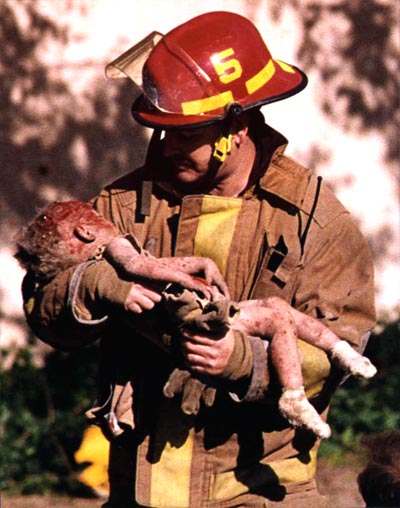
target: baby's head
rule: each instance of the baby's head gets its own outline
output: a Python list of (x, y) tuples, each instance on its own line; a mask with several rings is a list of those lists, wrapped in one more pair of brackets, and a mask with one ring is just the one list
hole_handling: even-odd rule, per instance
[(17, 251), (15, 256), (24, 268), (35, 273), (39, 277), (43, 279), (49, 279), (53, 277), (59, 272), (94, 257), (102, 252), (103, 247), (114, 237), (119, 233), (113, 224), (102, 217), (88, 204), (80, 201), (53, 202), (45, 208), (26, 226), (21, 229), (16, 238)]

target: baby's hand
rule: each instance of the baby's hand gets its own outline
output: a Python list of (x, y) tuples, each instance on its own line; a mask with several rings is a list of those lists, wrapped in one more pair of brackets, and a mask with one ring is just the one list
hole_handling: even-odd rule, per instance
[(229, 290), (224, 278), (216, 264), (213, 260), (204, 257), (204, 269), (203, 267), (205, 278), (210, 285), (217, 287), (226, 298), (230, 299), (230, 295)]
[(209, 300), (213, 300), (213, 296), (215, 289), (208, 281), (203, 278), (191, 275), (184, 274), (181, 281), (181, 285), (187, 289), (200, 293), (205, 299)]
[(155, 305), (157, 303), (161, 301), (161, 293), (153, 290), (150, 286), (146, 286), (138, 283), (133, 283), (131, 288), (126, 298), (125, 303), (125, 309), (136, 314), (139, 314), (146, 310), (151, 310)]

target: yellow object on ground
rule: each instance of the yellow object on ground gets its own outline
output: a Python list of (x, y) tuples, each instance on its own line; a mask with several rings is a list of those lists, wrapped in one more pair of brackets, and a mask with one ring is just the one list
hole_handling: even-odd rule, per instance
[(90, 426), (85, 430), (80, 448), (75, 452), (75, 459), (78, 464), (90, 463), (78, 476), (79, 481), (92, 488), (94, 492), (101, 496), (106, 496), (109, 490), (108, 477), (108, 471), (107, 473), (108, 463), (109, 445), (98, 426)]

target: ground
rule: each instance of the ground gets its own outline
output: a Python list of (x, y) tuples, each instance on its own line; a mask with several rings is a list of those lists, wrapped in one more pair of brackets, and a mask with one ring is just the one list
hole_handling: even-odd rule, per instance
[[(334, 508), (363, 508), (365, 505), (358, 491), (357, 484), (357, 476), (360, 471), (360, 467), (354, 466), (333, 466), (328, 464), (321, 460), (318, 467), (318, 483), (321, 494), (328, 496)], [(95, 499), (61, 498), (53, 497), (32, 496), (18, 497), (8, 497), (4, 494), (1, 504), (2, 508), (99, 508), (102, 504), (101, 500)]]
[(317, 480), (319, 489), (322, 494), (328, 496), (333, 508), (359, 508), (366, 506), (358, 490), (357, 483), (357, 476), (361, 470), (361, 466), (332, 466), (326, 463), (321, 459), (318, 466)]

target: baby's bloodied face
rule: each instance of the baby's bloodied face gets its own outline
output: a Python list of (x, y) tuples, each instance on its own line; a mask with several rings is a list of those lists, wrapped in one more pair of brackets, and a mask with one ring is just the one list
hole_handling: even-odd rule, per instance
[(78, 264), (96, 255), (118, 232), (114, 225), (99, 215), (89, 204), (78, 201), (54, 202), (42, 210), (32, 222), (22, 229), (17, 239), (18, 251), (16, 255), (22, 265), (29, 269), (37, 270), (44, 274), (54, 270), (54, 266), (65, 268)]
[(57, 202), (49, 206), (36, 220), (37, 229), (41, 231), (43, 240), (55, 238), (60, 242), (64, 243), (67, 248), (70, 259), (79, 262), (83, 261), (94, 255), (97, 248), (106, 244), (118, 233), (114, 225), (99, 215), (89, 204), (76, 201), (68, 201), (66, 202)]

